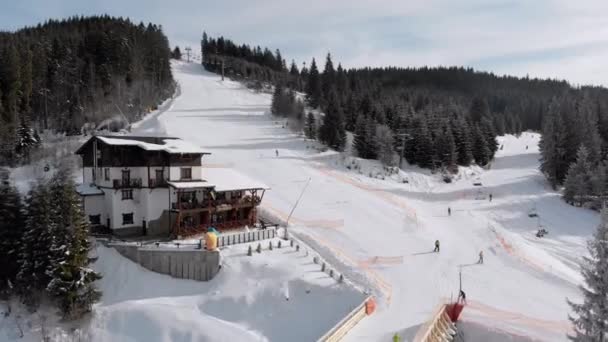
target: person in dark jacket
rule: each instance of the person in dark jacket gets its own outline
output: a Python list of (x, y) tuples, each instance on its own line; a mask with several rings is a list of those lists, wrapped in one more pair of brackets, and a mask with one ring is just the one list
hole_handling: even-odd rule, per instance
[(448, 207), (448, 216), (451, 216), (451, 209), (452, 208)]
[(436, 239), (435, 244), (434, 252), (439, 252), (440, 250), (440, 243), (438, 239), (437, 241)]

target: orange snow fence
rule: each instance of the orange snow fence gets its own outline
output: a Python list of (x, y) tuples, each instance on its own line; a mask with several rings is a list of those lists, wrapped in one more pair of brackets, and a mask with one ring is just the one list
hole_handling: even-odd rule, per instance
[(376, 307), (376, 303), (374, 299), (370, 297), (366, 302), (365, 305), (365, 309), (366, 315), (370, 315), (375, 311)]
[(211, 232), (207, 232), (205, 235), (205, 239), (206, 249), (209, 250), (216, 250), (217, 248), (217, 236), (215, 233)]

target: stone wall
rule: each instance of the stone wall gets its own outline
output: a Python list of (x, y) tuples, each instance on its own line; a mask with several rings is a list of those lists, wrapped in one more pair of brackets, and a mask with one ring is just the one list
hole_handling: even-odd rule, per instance
[(139, 264), (143, 267), (151, 271), (169, 275), (175, 278), (190, 279), (200, 281), (206, 281), (210, 280), (218, 273), (220, 264), (220, 252), (196, 249), (160, 248), (127, 244), (109, 244), (108, 246), (114, 248), (123, 256)]

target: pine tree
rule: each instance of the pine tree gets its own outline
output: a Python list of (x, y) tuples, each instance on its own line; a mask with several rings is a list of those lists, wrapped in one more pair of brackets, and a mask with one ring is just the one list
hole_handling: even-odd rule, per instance
[(307, 116), (306, 122), (305, 133), (307, 138), (310, 139), (315, 139), (316, 137), (316, 124), (314, 114), (310, 111)]
[(322, 96), (324, 103), (328, 102), (330, 96), (330, 92), (336, 87), (336, 72), (334, 68), (330, 53), (327, 53), (326, 60), (322, 77)]
[(24, 211), (20, 195), (16, 188), (12, 187), (6, 179), (0, 179), (0, 219), (0, 258), (0, 292), (11, 291), (10, 284), (15, 284), (15, 280), (19, 270), (19, 251), (21, 247), (21, 241), (24, 228)]
[(393, 166), (395, 163), (394, 140), (392, 132), (387, 125), (378, 125), (376, 128), (375, 137), (378, 144), (378, 150), (377, 154), (379, 159), (384, 165), (389, 166)]
[(482, 131), (479, 125), (476, 125), (473, 132), (473, 147), (472, 152), (475, 162), (480, 166), (485, 166), (490, 160), (491, 152), (487, 145), (486, 135)]
[(496, 135), (497, 135), (491, 120), (488, 118), (483, 118), (481, 121), (480, 127), (484, 135), (486, 140), (487, 146), (490, 152), (489, 156), (491, 160), (498, 149), (498, 143), (496, 139)]
[(456, 147), (457, 153), (457, 164), (467, 166), (471, 164), (473, 160), (472, 147), (471, 139), (472, 141), (471, 131), (466, 121), (462, 119), (458, 120), (454, 120), (452, 126), (452, 130), (454, 134), (454, 139)]
[(595, 233), (593, 240), (588, 242), (589, 257), (584, 256), (581, 266), (581, 271), (586, 285), (579, 287), (583, 295), (583, 303), (579, 304), (574, 303), (568, 300), (568, 302), (574, 312), (574, 316), (569, 317), (574, 326), (574, 334), (568, 337), (573, 341), (579, 342), (602, 342), (608, 340), (608, 323), (606, 319), (608, 316), (608, 213), (605, 207), (602, 211), (602, 220)]
[(90, 311), (92, 304), (100, 298), (101, 294), (93, 285), (94, 281), (101, 278), (99, 274), (88, 268), (89, 261), (88, 254), (90, 247), (88, 239), (89, 231), (87, 220), (82, 209), (79, 196), (75, 190), (75, 185), (70, 178), (62, 176), (65, 172), (60, 172), (53, 180), (51, 190), (54, 196), (59, 202), (57, 206), (62, 212), (61, 216), (57, 217), (57, 221), (55, 234), (64, 233), (70, 238), (60, 238), (56, 234), (54, 244), (61, 261), (54, 263), (52, 269), (47, 273), (51, 278), (46, 288), (47, 292), (56, 299), (65, 318), (75, 319)]
[(564, 197), (567, 202), (575, 202), (582, 203), (586, 201), (586, 197), (592, 194), (592, 172), (589, 154), (585, 145), (581, 145), (578, 151), (576, 162), (571, 165), (566, 176), (564, 184)]
[(425, 118), (422, 117), (418, 119), (418, 125), (416, 129), (413, 134), (413, 138), (410, 145), (414, 148), (414, 157), (415, 163), (419, 166), (423, 168), (429, 168), (433, 166), (433, 141), (430, 133), (428, 127), (427, 122)]
[(41, 291), (45, 289), (50, 279), (48, 272), (53, 269), (55, 258), (51, 250), (54, 241), (53, 232), (54, 228), (53, 215), (53, 205), (48, 187), (43, 181), (39, 181), (34, 186), (30, 192), (26, 202), (26, 219), (19, 256), (19, 265), (20, 269), (17, 278), (17, 285), (24, 301), (29, 306), (36, 307), (39, 303)]
[(21, 117), (20, 124), (17, 130), (17, 139), (15, 145), (15, 152), (28, 162), (31, 150), (39, 145), (33, 129), (32, 130), (27, 119), (23, 114)]
[(287, 114), (281, 111), (284, 109), (283, 98), (283, 89), (282, 84), (279, 83), (275, 85), (271, 104), (271, 113), (275, 115), (284, 115)]
[(172, 58), (177, 60), (181, 60), (182, 56), (181, 51), (179, 47), (180, 46), (176, 46), (173, 51), (171, 56)]
[(540, 169), (546, 176), (550, 183), (554, 188), (564, 180), (568, 168), (567, 159), (567, 149), (565, 145), (567, 144), (566, 133), (566, 128), (559, 110), (558, 104), (555, 100), (550, 106), (549, 113), (545, 116), (543, 126), (541, 138), (539, 145), (541, 153), (541, 164)]
[(477, 97), (473, 99), (469, 113), (470, 113), (471, 120), (475, 123), (481, 122), (481, 120), (489, 115), (489, 106), (487, 100), (484, 98)]
[(366, 122), (363, 116), (359, 116), (356, 123), (354, 134), (354, 147), (357, 152), (357, 154), (360, 158), (369, 159), (369, 146), (368, 139), (369, 139), (368, 135)]
[(321, 99), (322, 95), (320, 75), (316, 65), (315, 59), (313, 58), (308, 76), (307, 86), (306, 90), (307, 94), (306, 96), (308, 101), (309, 106), (313, 108), (317, 108), (320, 104)]
[(321, 141), (330, 147), (338, 151), (343, 151), (346, 141), (346, 133), (344, 125), (344, 120), (342, 111), (335, 89), (331, 89), (327, 107), (319, 133), (319, 137)]
[(436, 153), (440, 163), (442, 167), (447, 169), (451, 171), (456, 171), (457, 156), (455, 141), (454, 137), (450, 128), (447, 125), (438, 135), (436, 141)]

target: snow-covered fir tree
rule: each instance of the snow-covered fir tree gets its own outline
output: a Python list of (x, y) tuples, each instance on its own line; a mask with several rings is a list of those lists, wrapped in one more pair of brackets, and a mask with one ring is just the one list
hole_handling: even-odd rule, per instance
[(568, 337), (573, 341), (578, 342), (601, 342), (608, 341), (608, 211), (605, 207), (602, 211), (602, 220), (596, 231), (592, 240), (588, 242), (588, 247), (589, 255), (582, 258), (581, 271), (585, 284), (579, 287), (583, 297), (583, 303), (574, 303), (568, 300), (574, 314), (569, 317), (574, 326), (574, 333)]
[(473, 132), (473, 147), (472, 151), (474, 159), (477, 164), (481, 166), (485, 166), (490, 160), (491, 152), (489, 148), (488, 149), (487, 136), (483, 132), (480, 125), (475, 125)]
[(50, 279), (48, 273), (52, 270), (55, 259), (51, 250), (54, 245), (53, 232), (55, 229), (53, 215), (54, 204), (52, 203), (51, 196), (48, 186), (44, 181), (38, 181), (33, 187), (28, 196), (26, 202), (26, 219), (19, 256), (19, 272), (17, 276), (17, 283), (19, 291), (26, 304), (33, 307), (37, 307), (42, 292), (46, 287)]
[(48, 273), (51, 278), (46, 288), (49, 294), (56, 299), (64, 317), (70, 319), (78, 318), (91, 309), (92, 304), (100, 298), (100, 292), (92, 285), (95, 280), (100, 279), (100, 275), (88, 268), (89, 260), (88, 254), (90, 247), (88, 239), (89, 229), (88, 223), (81, 206), (80, 196), (76, 193), (74, 184), (71, 179), (62, 175), (70, 172), (59, 172), (52, 182), (52, 193), (59, 202), (56, 207), (63, 212), (57, 218), (56, 233), (64, 232), (69, 238), (61, 238), (55, 234), (54, 239), (55, 251), (62, 261), (54, 263), (53, 267)]
[(19, 270), (19, 253), (21, 246), (22, 234), (24, 226), (24, 215), (23, 206), (20, 195), (16, 188), (10, 185), (8, 179), (0, 179), (0, 278), (0, 292), (11, 293), (17, 275)]
[(325, 113), (322, 124), (319, 131), (319, 137), (321, 141), (330, 147), (341, 152), (343, 150), (346, 142), (346, 133), (344, 123), (344, 118), (341, 107), (338, 102), (338, 98), (335, 89), (332, 89), (327, 100), (328, 104)]
[(591, 195), (592, 191), (592, 167), (588, 151), (585, 145), (581, 145), (578, 151), (576, 162), (571, 165), (566, 176), (564, 184), (564, 197), (567, 202), (576, 202), (580, 204), (585, 202), (585, 197)]
[(317, 134), (316, 133), (317, 130), (316, 125), (315, 117), (313, 113), (309, 112), (306, 119), (305, 134), (308, 139), (315, 139)]

